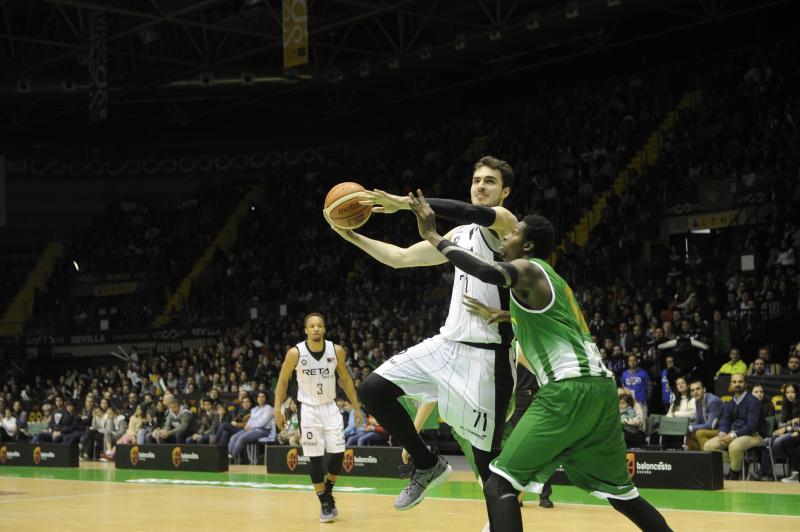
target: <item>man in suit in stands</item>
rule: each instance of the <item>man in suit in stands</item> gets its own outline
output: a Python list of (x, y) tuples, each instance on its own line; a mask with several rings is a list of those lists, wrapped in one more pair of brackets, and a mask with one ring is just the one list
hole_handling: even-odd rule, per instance
[(717, 435), (719, 432), (718, 426), (723, 406), (721, 399), (713, 394), (706, 392), (706, 389), (701, 380), (696, 380), (690, 383), (690, 390), (691, 396), (695, 399), (696, 409), (695, 421), (688, 426), (687, 446), (689, 450), (702, 450), (706, 442)]
[(730, 472), (725, 478), (732, 481), (741, 479), (744, 453), (750, 448), (763, 445), (763, 439), (758, 430), (761, 420), (761, 403), (755, 396), (748, 392), (745, 380), (745, 375), (741, 373), (736, 373), (731, 376), (731, 389), (733, 393), (733, 399), (724, 407), (719, 426), (719, 434), (706, 442), (703, 448), (706, 451), (727, 451), (730, 459)]

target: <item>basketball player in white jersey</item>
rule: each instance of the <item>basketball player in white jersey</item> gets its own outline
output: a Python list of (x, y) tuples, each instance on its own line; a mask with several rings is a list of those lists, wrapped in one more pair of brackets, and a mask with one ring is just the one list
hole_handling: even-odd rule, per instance
[[(488, 306), (508, 310), (509, 290), (485, 283), (456, 269), (448, 317), (439, 334), (393, 356), (365, 380), (359, 388), (359, 395), (370, 413), (402, 444), (411, 456), (414, 466), (410, 482), (395, 501), (394, 507), (399, 510), (411, 509), (424, 498), (426, 490), (447, 480), (453, 471), (443, 458), (435, 456), (426, 446), (397, 398), (405, 394), (426, 403), (438, 401), (440, 414), (454, 430), (471, 444), (478, 470), (484, 481), (490, 476), (489, 463), (498, 454), (506, 411), (514, 385), (514, 356), (509, 348), (513, 334), (509, 324), (491, 324), (467, 311), (461, 301), (465, 294)], [(429, 199), (439, 216), (460, 224), (446, 234), (448, 239), (488, 260), (498, 259), (502, 238), (512, 230), (517, 222), (516, 217), (501, 205), (510, 193), (514, 175), (510, 164), (492, 157), (483, 157), (475, 164), (471, 182), (471, 204), (445, 199)], [(330, 225), (335, 232), (379, 261), (394, 268), (442, 265), (447, 259), (426, 241), (403, 248)], [(373, 212), (391, 213), (409, 209), (409, 198), (376, 191), (363, 193), (363, 204), (373, 205)]]
[[(332, 522), (338, 514), (332, 494), (334, 484), (341, 471), (345, 449), (343, 418), (335, 402), (336, 394), (336, 373), (341, 380), (342, 387), (354, 407), (357, 425), (361, 424), (361, 409), (353, 381), (345, 362), (346, 356), (342, 347), (324, 339), (326, 329), (324, 319), (319, 313), (311, 313), (304, 319), (304, 329), (306, 340), (289, 349), (282, 364), (275, 392), (275, 419), (278, 432), (284, 429), (285, 419), (281, 406), (286, 398), (287, 391), (292, 372), (296, 370), (302, 447), (304, 456), (310, 457), (311, 479), (321, 504), (320, 522)], [(329, 456), (327, 480), (323, 468), (323, 456), (327, 450)]]

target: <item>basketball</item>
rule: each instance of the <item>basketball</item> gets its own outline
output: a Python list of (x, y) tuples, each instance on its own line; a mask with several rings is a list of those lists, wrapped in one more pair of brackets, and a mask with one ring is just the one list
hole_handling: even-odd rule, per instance
[(364, 187), (354, 182), (344, 182), (336, 185), (329, 191), (325, 198), (324, 207), (327, 211), (332, 222), (339, 228), (349, 230), (356, 229), (364, 225), (368, 220), (372, 211), (371, 205), (360, 205), (360, 198), (355, 194), (365, 191)]

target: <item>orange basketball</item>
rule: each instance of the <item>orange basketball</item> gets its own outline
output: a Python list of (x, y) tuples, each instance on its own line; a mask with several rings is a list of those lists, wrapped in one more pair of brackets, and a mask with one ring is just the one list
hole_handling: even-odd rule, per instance
[(360, 198), (356, 196), (357, 193), (365, 191), (364, 187), (354, 182), (344, 182), (336, 185), (329, 191), (325, 199), (324, 207), (327, 211), (332, 222), (339, 228), (349, 230), (358, 228), (364, 225), (368, 220), (371, 214), (372, 210), (371, 206), (359, 204)]

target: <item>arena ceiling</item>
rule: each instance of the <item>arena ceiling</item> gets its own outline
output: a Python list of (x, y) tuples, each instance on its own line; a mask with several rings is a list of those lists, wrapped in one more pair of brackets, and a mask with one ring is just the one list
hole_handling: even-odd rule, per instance
[[(373, 130), (388, 123), (522, 95), (526, 85), (557, 70), (596, 69), (610, 73), (639, 50), (650, 49), (677, 60), (681, 54), (696, 52), (704, 38), (726, 29), (732, 34), (756, 20), (775, 20), (789, 0), (557, 0), (309, 0), (309, 66), (288, 74), (282, 69), (281, 0), (0, 0), (0, 136), (9, 143), (29, 139), (125, 139), (259, 136), (270, 137), (316, 132)], [(88, 125), (88, 19), (93, 12), (107, 13), (110, 93), (109, 118), (102, 124)]]

